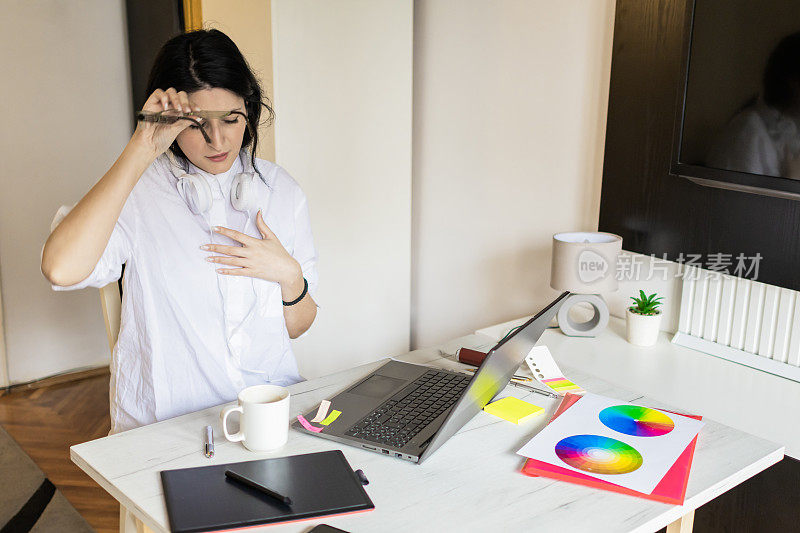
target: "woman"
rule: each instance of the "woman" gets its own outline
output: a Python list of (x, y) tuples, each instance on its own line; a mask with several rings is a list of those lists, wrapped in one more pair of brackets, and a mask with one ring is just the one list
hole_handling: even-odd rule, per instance
[(102, 286), (120, 277), (122, 263), (126, 263), (120, 334), (111, 359), (111, 434), (234, 400), (241, 389), (260, 383), (290, 384), (301, 381), (289, 341), (307, 330), (316, 317), (317, 260), (306, 199), (298, 184), (278, 165), (254, 157), (262, 105), (271, 114), (272, 110), (263, 102), (261, 88), (235, 44), (222, 31), (204, 30), (179, 35), (162, 46), (151, 72), (143, 113), (166, 111), (194, 116), (168, 124), (140, 121), (131, 139), (111, 168), (53, 230), (42, 252), (42, 271), (57, 291)]

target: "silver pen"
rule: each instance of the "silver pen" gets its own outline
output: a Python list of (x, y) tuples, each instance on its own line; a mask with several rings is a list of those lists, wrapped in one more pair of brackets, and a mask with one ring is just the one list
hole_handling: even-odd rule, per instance
[(513, 386), (534, 392), (552, 398), (561, 398), (558, 394), (548, 391), (544, 390), (524, 384), (515, 382), (510, 380), (509, 384)]
[(213, 431), (211, 426), (209, 425), (205, 427), (205, 456), (209, 458), (213, 457), (214, 455)]

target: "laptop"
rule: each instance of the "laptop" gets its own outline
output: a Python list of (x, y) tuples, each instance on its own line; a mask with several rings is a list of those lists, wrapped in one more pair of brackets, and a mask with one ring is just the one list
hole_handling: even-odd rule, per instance
[[(457, 372), (435, 369), (421, 365), (391, 360), (339, 393), (331, 399), (331, 409), (342, 411), (335, 423), (325, 427), (324, 431), (318, 433), (306, 429), (296, 420), (292, 425), (297, 429), (316, 436), (355, 446), (364, 449), (417, 463), (421, 463), (469, 421), (505, 387), (540, 337), (570, 292), (564, 292), (536, 315), (492, 348), (476, 372), (471, 376)], [(303, 415), (310, 420), (316, 413), (316, 409)]]

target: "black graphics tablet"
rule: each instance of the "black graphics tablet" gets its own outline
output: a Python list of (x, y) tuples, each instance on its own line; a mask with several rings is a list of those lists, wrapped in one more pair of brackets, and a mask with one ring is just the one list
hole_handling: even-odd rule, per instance
[[(354, 512), (372, 510), (374, 506), (358, 478), (340, 450), (322, 452), (246, 462), (162, 471), (161, 476), (171, 532), (182, 533), (217, 531)], [(287, 505), (261, 492), (225, 477), (226, 469), (249, 478), (291, 499), (291, 504)]]

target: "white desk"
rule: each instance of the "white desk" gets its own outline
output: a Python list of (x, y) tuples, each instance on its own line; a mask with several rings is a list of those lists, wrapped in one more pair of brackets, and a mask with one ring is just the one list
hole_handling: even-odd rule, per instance
[[(721, 423), (786, 446), (786, 455), (800, 459), (800, 424), (786, 421), (800, 419), (800, 383), (671, 343), (672, 335), (662, 332), (657, 344), (651, 347), (636, 347), (625, 340), (625, 319), (611, 317), (607, 330), (595, 338), (567, 337), (557, 329), (546, 330), (540, 342), (548, 346), (559, 365), (569, 378), (571, 369), (577, 369), (608, 382), (688, 412), (697, 413)], [(523, 318), (476, 331), (497, 341), (510, 329), (527, 320)]]
[[(530, 478), (518, 472), (524, 460), (514, 452), (545, 422), (545, 416), (517, 426), (481, 412), (420, 466), (290, 430), (288, 445), (276, 453), (255, 454), (217, 437), (215, 458), (206, 460), (202, 452), (202, 428), (209, 423), (220, 436), (219, 406), (71, 447), (71, 459), (153, 531), (166, 531), (168, 522), (159, 475), (160, 470), (226, 463), (341, 448), (353, 468), (362, 468), (371, 482), (367, 489), (376, 510), (359, 515), (328, 518), (262, 528), (271, 532), (307, 531), (316, 524), (327, 523), (352, 532), (389, 531), (543, 531), (655, 531), (691, 513), (694, 509), (782, 459), (783, 447), (709, 420), (699, 436), (685, 506), (675, 506), (543, 478)], [(292, 386), (291, 415), (306, 411), (382, 363), (377, 362)], [(629, 401), (641, 399), (641, 395), (621, 389), (579, 371), (569, 371), (569, 377), (591, 391)], [(446, 368), (460, 368), (460, 364), (440, 356), (437, 348), (414, 351), (396, 359)], [(439, 347), (450, 354), (457, 346), (477, 347), (492, 341), (484, 335), (470, 335)], [(505, 391), (553, 411), (556, 401), (509, 386)]]

